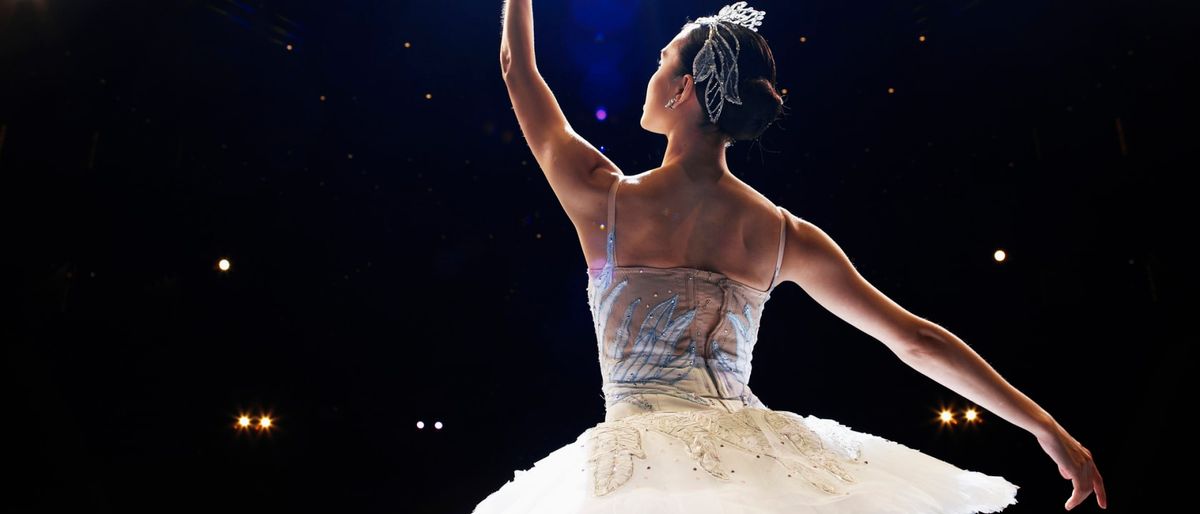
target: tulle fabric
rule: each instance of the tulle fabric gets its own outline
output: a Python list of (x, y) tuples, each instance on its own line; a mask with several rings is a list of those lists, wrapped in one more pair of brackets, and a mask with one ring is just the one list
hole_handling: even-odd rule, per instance
[[(846, 455), (841, 463), (855, 481), (840, 485), (838, 495), (823, 491), (775, 462), (735, 448), (722, 448), (720, 463), (734, 471), (726, 481), (704, 472), (689, 455), (687, 445), (675, 437), (652, 431), (642, 433), (641, 445), (646, 458), (634, 458), (633, 475), (615, 491), (601, 496), (593, 495), (592, 470), (588, 460), (588, 436), (596, 427), (584, 431), (574, 442), (557, 449), (526, 470), (516, 470), (513, 478), (477, 505), (472, 514), (755, 514), (778, 513), (809, 514), (962, 514), (999, 512), (1016, 501), (1018, 486), (1001, 477), (965, 470), (901, 444), (867, 433), (856, 431), (833, 420), (774, 410), (806, 425), (829, 449), (857, 448), (859, 460)], [(603, 424), (622, 423), (617, 419)]]

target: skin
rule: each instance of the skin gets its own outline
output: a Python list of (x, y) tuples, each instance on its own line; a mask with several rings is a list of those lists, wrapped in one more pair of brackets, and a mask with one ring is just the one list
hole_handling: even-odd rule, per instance
[[(576, 228), (587, 267), (598, 268), (604, 265), (608, 191), (614, 180), (627, 177), (618, 190), (616, 259), (619, 266), (692, 267), (716, 271), (758, 289), (767, 289), (777, 252), (780, 219), (774, 203), (734, 176), (726, 165), (724, 144), (719, 135), (696, 128), (702, 114), (692, 75), (672, 76), (680, 64), (677, 49), (693, 25), (686, 25), (663, 49), (663, 63), (649, 80), (640, 124), (645, 130), (668, 137), (661, 167), (630, 177), (571, 128), (535, 64), (531, 0), (506, 0), (502, 16), (501, 69), (522, 133), (556, 197)], [(904, 363), (996, 415), (1028, 431), (1056, 464), (1062, 477), (1072, 482), (1072, 494), (1063, 507), (1069, 511), (1095, 492), (1099, 506), (1108, 507), (1104, 485), (1091, 454), (1047, 412), (1005, 380), (965, 342), (941, 326), (905, 310), (864, 279), (832, 237), (810, 222), (790, 214), (784, 218), (785, 236), (784, 254), (778, 281), (795, 283), (827, 310), (884, 344)], [(664, 108), (670, 98), (676, 98), (675, 109)]]
[[(687, 34), (700, 26), (688, 23), (660, 52), (660, 64), (647, 83), (646, 98), (640, 123), (641, 127), (650, 132), (667, 136), (667, 147), (658, 173), (671, 176), (672, 180), (683, 185), (711, 185), (723, 180), (732, 180), (733, 176), (726, 164), (726, 150), (719, 133), (713, 131), (705, 132), (695, 123), (704, 117), (694, 87), (693, 76), (689, 73), (676, 77), (676, 70), (691, 68), (682, 66), (679, 50), (684, 43)], [(664, 107), (672, 98), (676, 100), (673, 110)]]

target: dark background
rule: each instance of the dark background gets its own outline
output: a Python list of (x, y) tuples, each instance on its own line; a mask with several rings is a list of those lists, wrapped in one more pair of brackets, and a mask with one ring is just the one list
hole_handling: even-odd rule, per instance
[[(579, 240), (522, 139), (498, 66), (501, 1), (410, 2), (0, 0), (0, 161), (9, 321), (3, 324), (5, 512), (465, 512), (506, 481), (604, 418), (599, 371)], [(1181, 420), (1191, 406), (1180, 389), (1194, 377), (1193, 334), (1183, 330), (1193, 199), (1186, 185), (1197, 168), (1193, 111), (1196, 3), (1159, 1), (759, 2), (751, 5), (768, 13), (760, 32), (772, 45), (789, 113), (757, 142), (730, 147), (728, 165), (743, 181), (834, 236), (864, 276), (903, 307), (951, 329), (1093, 451), (1108, 488), (1110, 512), (1155, 512), (1159, 505), (1191, 501), (1168, 465), (1187, 464), (1192, 428)], [(826, 311), (794, 284), (779, 286), (764, 314), (751, 386), (771, 408), (832, 418), (970, 469), (1005, 477), (1022, 487), (1012, 513), (1061, 511), (1071, 489), (1031, 435), (985, 411), (980, 426), (939, 431), (934, 410), (970, 402), (902, 364), (882, 345)], [(659, 166), (666, 139), (637, 126), (646, 86), (661, 49), (688, 19), (717, 12), (720, 1), (539, 1), (534, 4), (539, 67), (575, 129), (631, 175)], [(271, 433), (233, 429), (239, 412), (275, 416)], [(1094, 496), (1075, 511), (1099, 511)]]

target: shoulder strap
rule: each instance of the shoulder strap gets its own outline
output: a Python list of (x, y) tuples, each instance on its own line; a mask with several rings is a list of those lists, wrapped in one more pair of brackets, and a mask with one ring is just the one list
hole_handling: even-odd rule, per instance
[(781, 217), (779, 241), (777, 260), (773, 277), (770, 284), (767, 289), (770, 290), (772, 286), (774, 286), (780, 270), (783, 255), (785, 238), (785, 230), (787, 218), (786, 210), (782, 208), (782, 206), (777, 205), (777, 210), (781, 212)]
[(622, 181), (622, 176), (618, 175), (611, 186), (608, 198), (608, 216), (607, 220), (608, 240), (608, 246), (610, 253), (609, 258), (611, 266), (616, 266), (615, 251), (615, 195), (617, 187)]

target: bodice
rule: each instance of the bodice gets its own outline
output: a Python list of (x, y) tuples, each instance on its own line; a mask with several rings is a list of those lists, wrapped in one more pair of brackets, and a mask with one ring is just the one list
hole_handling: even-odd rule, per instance
[(783, 254), (785, 216), (782, 211), (775, 271), (767, 290), (760, 290), (718, 272), (691, 267), (619, 266), (616, 261), (615, 194), (623, 177), (617, 177), (609, 191), (606, 258), (601, 268), (588, 268), (588, 301), (594, 324), (606, 411), (606, 420), (618, 419), (638, 412), (723, 407), (734, 411), (746, 406), (767, 408), (749, 388), (753, 350), (757, 341), (762, 310), (776, 285)]
[(763, 309), (772, 289), (761, 291), (717, 272), (685, 267), (670, 268), (606, 266), (600, 269), (588, 269), (588, 300), (594, 324), (608, 420), (640, 411), (660, 410), (654, 395), (665, 395), (693, 403), (699, 408), (721, 403), (731, 407), (750, 406), (766, 408), (748, 387), (752, 366), (752, 357)]

